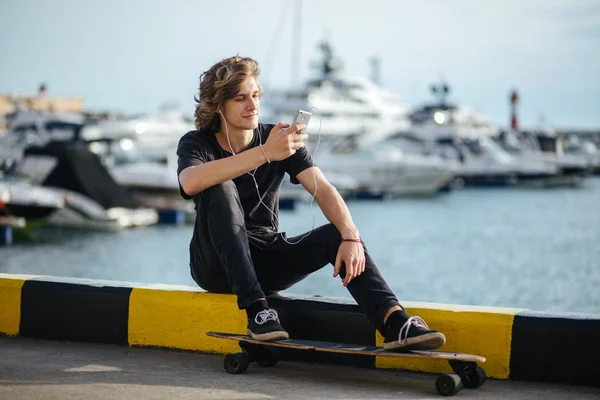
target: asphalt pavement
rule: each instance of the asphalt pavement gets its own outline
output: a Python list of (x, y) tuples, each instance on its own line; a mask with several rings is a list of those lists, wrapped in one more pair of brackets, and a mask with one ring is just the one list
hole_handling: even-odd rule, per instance
[[(435, 386), (436, 375), (403, 371), (367, 369), (342, 366), (281, 361), (276, 367), (264, 368), (252, 363), (245, 374), (229, 375), (223, 368), (224, 355), (208, 354), (167, 349), (145, 348), (132, 348), (125, 346), (43, 340), (19, 337), (0, 337), (0, 399), (46, 400), (97, 399), (225, 399), (229, 400), (252, 399), (439, 399)], [(480, 389), (463, 389), (453, 398), (476, 399), (600, 399), (600, 388), (510, 381), (489, 379)]]

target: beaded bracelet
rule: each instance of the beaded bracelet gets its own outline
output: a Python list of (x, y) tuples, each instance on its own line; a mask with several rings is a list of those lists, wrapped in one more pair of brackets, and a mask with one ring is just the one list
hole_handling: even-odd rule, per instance
[(350, 238), (346, 239), (342, 238), (342, 242), (354, 242), (364, 244), (364, 243), (360, 238), (354, 239), (355, 238)]

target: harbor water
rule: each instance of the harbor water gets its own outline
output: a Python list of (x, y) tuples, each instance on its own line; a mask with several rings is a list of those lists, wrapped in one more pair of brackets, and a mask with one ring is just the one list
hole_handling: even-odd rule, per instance
[[(381, 201), (349, 201), (348, 205), (370, 253), (390, 285), (401, 301), (416, 301), (527, 308), (537, 310), (600, 313), (600, 177), (586, 179), (581, 188), (540, 189), (524, 188), (463, 189), (431, 198), (409, 198)], [(0, 272), (38, 274), (151, 283), (195, 285), (189, 274), (188, 248), (193, 226), (158, 226), (118, 232), (101, 232), (48, 228), (37, 230), (35, 242), (0, 249)], [(292, 294), (350, 297), (338, 278), (332, 278), (332, 266), (327, 266), (287, 291)], [(316, 227), (326, 222), (316, 203), (311, 207), (304, 204), (297, 210), (280, 212), (280, 227), (290, 236), (309, 231), (314, 223)]]

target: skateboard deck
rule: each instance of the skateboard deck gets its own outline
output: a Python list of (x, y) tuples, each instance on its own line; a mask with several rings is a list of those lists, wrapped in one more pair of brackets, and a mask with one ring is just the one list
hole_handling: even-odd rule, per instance
[(387, 357), (404, 358), (439, 359), (448, 361), (455, 374), (443, 374), (438, 377), (436, 388), (439, 393), (446, 396), (456, 394), (462, 387), (475, 388), (482, 386), (486, 378), (484, 370), (476, 364), (486, 362), (486, 357), (470, 354), (451, 352), (412, 350), (402, 352), (384, 350), (381, 346), (351, 344), (297, 339), (290, 339), (274, 341), (262, 341), (253, 339), (249, 336), (239, 334), (216, 332), (207, 332), (207, 335), (221, 339), (237, 341), (242, 349), (242, 353), (229, 354), (225, 359), (224, 366), (228, 373), (236, 374), (245, 372), (250, 362), (256, 361), (260, 366), (274, 366), (279, 360), (278, 348), (286, 348), (300, 350)]
[(411, 358), (424, 358), (450, 360), (456, 360), (468, 362), (477, 362), (484, 363), (487, 358), (480, 356), (460, 353), (432, 351), (417, 351), (417, 350), (402, 352), (388, 351), (379, 346), (365, 346), (361, 345), (297, 339), (290, 339), (275, 341), (261, 341), (253, 339), (249, 336), (245, 335), (216, 332), (207, 332), (207, 335), (219, 338), (244, 342), (265, 346), (280, 347), (302, 350), (308, 350), (339, 353), (367, 355), (388, 357)]

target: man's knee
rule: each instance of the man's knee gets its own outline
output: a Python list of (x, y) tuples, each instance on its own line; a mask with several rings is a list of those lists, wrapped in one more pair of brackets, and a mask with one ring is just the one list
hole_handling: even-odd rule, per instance
[(321, 237), (322, 243), (326, 245), (327, 251), (329, 255), (330, 262), (334, 263), (342, 239), (341, 235), (336, 227), (331, 223), (322, 226), (322, 235)]
[(342, 238), (340, 233), (333, 223), (329, 223), (323, 226), (323, 228), (326, 233), (326, 237), (331, 241), (335, 243), (340, 244)]

